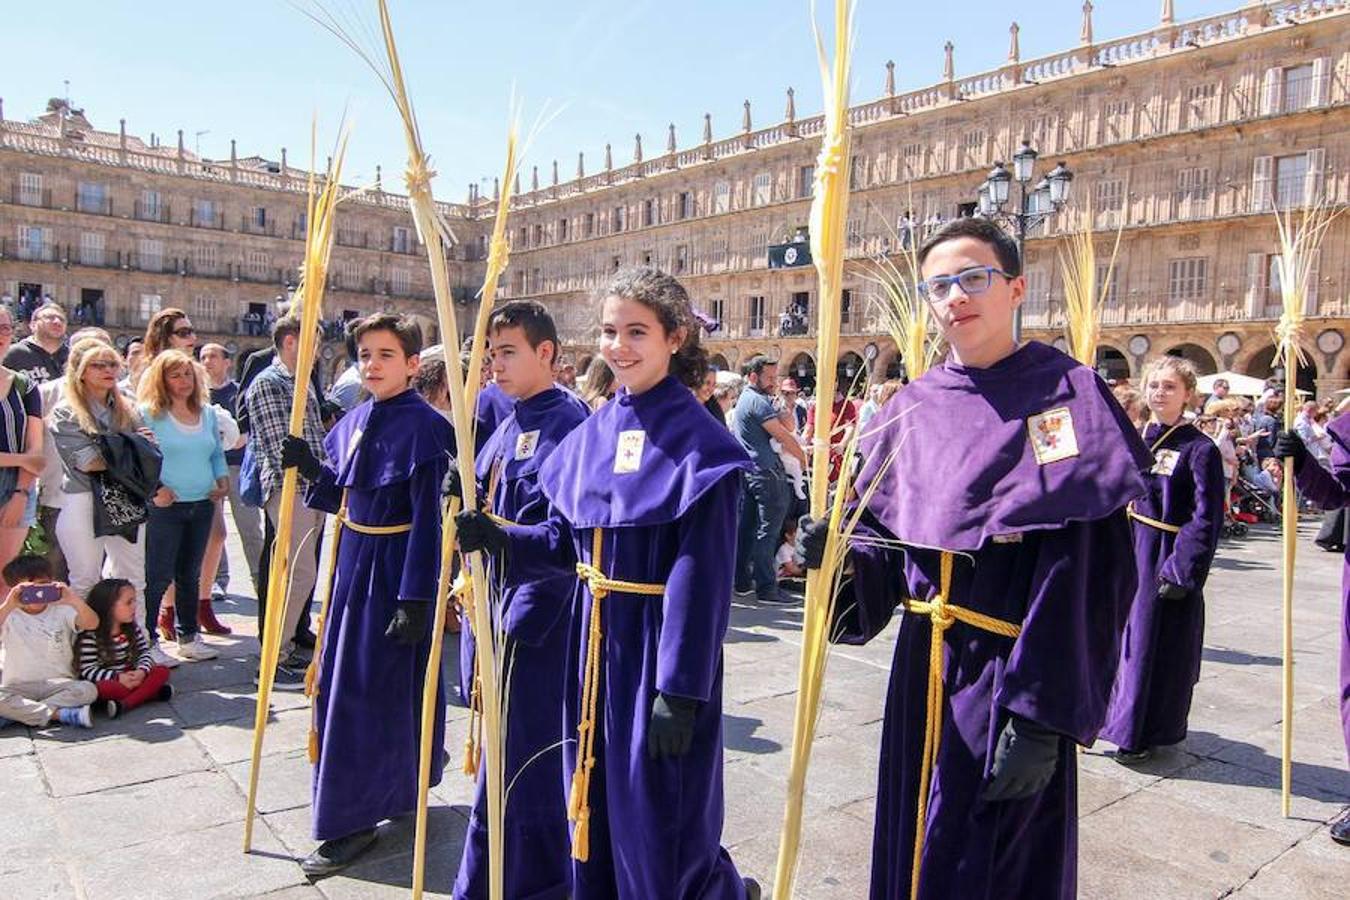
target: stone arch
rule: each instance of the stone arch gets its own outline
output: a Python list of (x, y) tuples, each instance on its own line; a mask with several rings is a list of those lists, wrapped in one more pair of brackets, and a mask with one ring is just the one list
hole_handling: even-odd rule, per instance
[(843, 389), (850, 390), (854, 394), (858, 394), (864, 391), (868, 382), (868, 371), (866, 363), (861, 355), (851, 350), (843, 353), (838, 357), (836, 372), (837, 384)]
[[(1276, 377), (1275, 359), (1279, 349), (1273, 344), (1269, 344), (1254, 353), (1247, 362), (1245, 374), (1258, 378), (1267, 379)], [(1299, 363), (1296, 384), (1297, 388), (1315, 395), (1318, 372), (1314, 355), (1305, 352), (1304, 359)]]
[(712, 367), (719, 371), (729, 371), (730, 365), (726, 357), (720, 353), (715, 353), (710, 356), (709, 362)]
[(1107, 380), (1129, 380), (1133, 375), (1128, 355), (1116, 347), (1103, 341), (1098, 346), (1096, 353), (1095, 369)]
[(1202, 376), (1217, 373), (1219, 370), (1217, 362), (1213, 354), (1203, 347), (1195, 343), (1183, 342), (1166, 350), (1164, 355), (1179, 357), (1186, 359), (1194, 365), (1198, 374)]
[(796, 380), (800, 389), (804, 392), (814, 392), (817, 376), (817, 368), (813, 356), (808, 352), (802, 351), (794, 355), (785, 367), (780, 365), (780, 377), (791, 377)]

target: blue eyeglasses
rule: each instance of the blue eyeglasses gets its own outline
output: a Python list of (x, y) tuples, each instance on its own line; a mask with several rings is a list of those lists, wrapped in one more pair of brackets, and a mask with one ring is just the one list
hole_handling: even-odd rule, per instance
[(954, 275), (946, 276), (934, 276), (917, 284), (917, 290), (925, 298), (936, 301), (946, 300), (950, 292), (951, 285), (958, 284), (965, 295), (972, 296), (984, 293), (989, 289), (994, 275), (998, 275), (1010, 281), (1016, 277), (996, 267), (983, 266), (966, 269)]

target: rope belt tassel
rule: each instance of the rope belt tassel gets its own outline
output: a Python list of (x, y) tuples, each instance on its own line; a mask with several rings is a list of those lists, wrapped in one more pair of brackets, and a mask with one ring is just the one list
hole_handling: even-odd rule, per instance
[(597, 528), (593, 531), (591, 563), (578, 562), (576, 569), (579, 579), (587, 584), (592, 596), (589, 628), (587, 633), (581, 704), (581, 716), (577, 729), (577, 763), (572, 778), (568, 806), (568, 819), (575, 823), (573, 838), (572, 857), (581, 862), (589, 860), (589, 824), (590, 818), (589, 793), (590, 775), (595, 763), (594, 740), (603, 634), (601, 619), (601, 600), (609, 593), (623, 593), (647, 596), (663, 596), (666, 585), (629, 582), (612, 579), (602, 571), (603, 529)]
[(947, 629), (959, 622), (999, 636), (1015, 638), (1022, 632), (1020, 626), (950, 603), (954, 555), (944, 551), (940, 558), (940, 592), (928, 600), (906, 599), (902, 605), (906, 612), (929, 617), (931, 629), (925, 734), (917, 806), (916, 829), (912, 866), (910, 898), (917, 898), (928, 810), (928, 798), (932, 772), (937, 759), (941, 739), (945, 676), (944, 667), (944, 637)]

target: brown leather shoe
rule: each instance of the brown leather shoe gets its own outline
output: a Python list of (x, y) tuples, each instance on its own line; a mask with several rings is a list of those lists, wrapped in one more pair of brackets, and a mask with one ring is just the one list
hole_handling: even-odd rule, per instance
[(210, 635), (229, 635), (233, 633), (231, 628), (218, 620), (214, 612), (211, 597), (199, 599), (198, 612), (198, 623), (201, 630)]

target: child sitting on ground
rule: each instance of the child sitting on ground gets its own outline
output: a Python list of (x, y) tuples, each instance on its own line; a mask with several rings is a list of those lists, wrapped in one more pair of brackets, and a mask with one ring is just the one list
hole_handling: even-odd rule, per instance
[[(97, 698), (97, 689), (90, 683), (77, 680), (73, 665), (73, 646), (77, 633), (97, 627), (99, 618), (67, 585), (53, 582), (51, 564), (41, 557), (20, 555), (8, 563), (1, 574), (7, 584), (13, 585), (0, 608), (0, 647), (3, 651), (3, 673), (0, 677), (0, 728), (12, 721), (38, 728), (52, 722), (91, 728), (90, 704)], [(50, 589), (39, 597), (31, 588), (44, 585)]]
[(86, 603), (97, 614), (99, 622), (96, 629), (79, 633), (76, 643), (76, 656), (80, 677), (94, 685), (107, 717), (111, 719), (152, 699), (166, 701), (173, 696), (173, 688), (169, 683), (170, 669), (153, 663), (148, 642), (138, 623), (135, 590), (128, 580), (108, 577), (91, 587)]
[(790, 515), (785, 521), (782, 529), (781, 544), (775, 559), (777, 570), (777, 576), (779, 580), (792, 579), (804, 579), (806, 572), (805, 567), (795, 560), (795, 551), (798, 520)]

